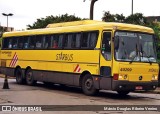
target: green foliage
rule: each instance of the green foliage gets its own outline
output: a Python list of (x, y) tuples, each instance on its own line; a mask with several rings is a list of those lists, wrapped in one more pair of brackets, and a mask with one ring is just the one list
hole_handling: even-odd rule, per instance
[(28, 29), (32, 29), (45, 28), (48, 24), (55, 23), (64, 22), (75, 21), (82, 20), (82, 19), (73, 15), (63, 14), (65, 15), (56, 16), (50, 15), (52, 16), (48, 16), (45, 18), (37, 19), (37, 21), (32, 24), (34, 25), (27, 25), (28, 27)]
[(120, 14), (117, 14), (113, 15), (115, 14), (110, 14), (110, 12), (108, 11), (106, 12), (104, 12), (102, 19), (102, 21), (109, 22), (118, 22), (129, 23), (133, 24), (144, 25), (148, 24), (147, 21), (147, 20), (143, 15), (142, 13), (136, 13), (127, 17), (126, 17), (122, 14), (118, 15)]
[(132, 15), (131, 15), (127, 17), (126, 16), (125, 22), (128, 23), (140, 25), (146, 25), (147, 24), (147, 20), (146, 17), (144, 17), (142, 13), (136, 13)]
[(102, 19), (103, 21), (108, 22), (115, 22), (115, 15), (111, 14), (110, 14), (109, 10), (108, 12), (104, 12)]
[(119, 22), (124, 22), (125, 20), (125, 16), (122, 14), (118, 15), (120, 14), (116, 14), (115, 17), (116, 21)]

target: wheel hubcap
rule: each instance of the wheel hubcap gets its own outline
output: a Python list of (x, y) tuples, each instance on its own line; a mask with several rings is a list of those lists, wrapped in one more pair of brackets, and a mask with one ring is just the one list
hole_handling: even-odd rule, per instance
[(27, 80), (30, 81), (32, 80), (32, 73), (30, 71), (27, 75)]
[(93, 83), (92, 79), (87, 79), (85, 83), (85, 85), (87, 89), (91, 89), (91, 88), (93, 84)]
[(17, 72), (17, 80), (20, 81), (21, 79), (21, 73), (19, 72)]

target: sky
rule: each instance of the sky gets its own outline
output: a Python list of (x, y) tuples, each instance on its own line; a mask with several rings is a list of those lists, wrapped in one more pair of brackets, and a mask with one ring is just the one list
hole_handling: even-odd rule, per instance
[[(13, 28), (14, 26), (15, 30), (19, 30), (26, 29), (28, 24), (32, 25), (38, 18), (44, 18), (51, 15), (55, 16), (64, 14), (68, 13), (70, 15), (74, 15), (83, 18), (89, 18), (90, 2), (90, 0), (86, 0), (84, 3), (84, 0), (0, 0), (0, 25), (2, 26), (6, 26), (7, 24), (7, 18), (1, 14), (4, 13), (13, 13), (14, 15), (8, 19), (8, 26)], [(94, 20), (101, 20), (104, 11), (110, 11), (111, 14), (122, 14), (125, 16), (127, 16), (131, 14), (131, 2), (132, 0), (98, 0), (95, 4), (94, 9)], [(134, 13), (143, 13), (145, 17), (146, 16), (160, 16), (160, 0), (134, 0)]]

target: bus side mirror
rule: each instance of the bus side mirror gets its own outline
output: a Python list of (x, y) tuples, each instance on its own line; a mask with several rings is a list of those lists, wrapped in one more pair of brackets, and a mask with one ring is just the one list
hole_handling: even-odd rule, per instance
[(119, 48), (119, 36), (115, 36), (117, 37), (114, 37), (114, 46), (116, 50)]

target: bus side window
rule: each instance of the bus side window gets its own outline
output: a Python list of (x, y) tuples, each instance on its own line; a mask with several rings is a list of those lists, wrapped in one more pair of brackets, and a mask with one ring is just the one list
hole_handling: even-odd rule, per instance
[(98, 37), (98, 32), (96, 31), (91, 31), (89, 32), (83, 32), (83, 35), (81, 39), (81, 48), (85, 48), (94, 49), (96, 45)]
[(66, 36), (65, 34), (64, 43), (64, 48), (71, 48), (71, 43), (73, 36), (73, 34), (67, 34)]
[(91, 32), (90, 35), (90, 40), (89, 44), (90, 48), (95, 48), (97, 41), (98, 37), (97, 32)]
[(2, 41), (2, 48), (4, 49), (8, 49), (9, 47), (9, 38), (3, 38)]
[(62, 33), (60, 36), (59, 34), (58, 43), (58, 48), (62, 48), (63, 44), (63, 40), (64, 36)]
[(106, 60), (111, 60), (111, 32), (104, 32), (103, 34), (102, 47), (101, 52), (103, 56)]
[(18, 38), (13, 38), (12, 41), (12, 47), (13, 49), (17, 49), (18, 45), (17, 47), (18, 43)]
[(80, 43), (81, 37), (81, 33), (77, 33), (76, 36), (76, 48), (80, 48)]
[(19, 37), (18, 40), (18, 49), (22, 49), (23, 47), (23, 42), (24, 38), (23, 37)]
[(25, 37), (24, 38), (24, 42), (23, 47), (24, 49), (28, 49), (29, 47), (29, 37), (27, 36)]
[(29, 48), (32, 49), (36, 47), (36, 36), (29, 36)]
[(9, 39), (8, 48), (11, 49), (12, 47), (12, 39)]
[(50, 35), (46, 35), (44, 41), (44, 48), (46, 49), (51, 48), (52, 36)]
[(89, 48), (89, 42), (90, 34), (88, 32), (84, 32), (82, 38), (81, 43), (81, 47), (84, 48)]
[(52, 41), (52, 48), (54, 49), (58, 48), (58, 45), (59, 35), (53, 35), (52, 38), (53, 36)]
[(41, 35), (37, 35), (36, 38), (36, 42), (35, 40), (36, 45), (35, 45), (37, 49), (41, 49), (43, 45), (42, 46), (43, 41), (42, 43), (43, 39), (43, 36)]
[(80, 47), (80, 43), (81, 33), (77, 33), (73, 34), (73, 36), (71, 42), (71, 48), (75, 49), (73, 48), (79, 48)]

